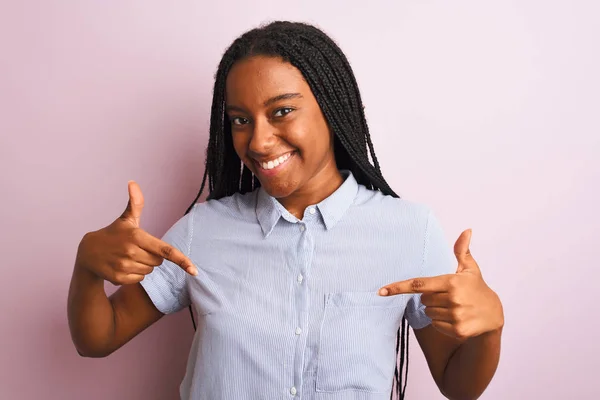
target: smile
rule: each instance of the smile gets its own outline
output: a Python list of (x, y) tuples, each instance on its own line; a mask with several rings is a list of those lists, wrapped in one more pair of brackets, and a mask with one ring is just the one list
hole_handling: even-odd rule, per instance
[(271, 170), (286, 163), (289, 159), (292, 156), (293, 152), (289, 152), (279, 157), (269, 161), (265, 162), (257, 162), (257, 164), (259, 164), (262, 169), (267, 170)]

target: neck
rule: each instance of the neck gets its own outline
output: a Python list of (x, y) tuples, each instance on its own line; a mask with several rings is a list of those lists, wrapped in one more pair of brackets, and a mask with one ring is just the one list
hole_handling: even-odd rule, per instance
[(318, 175), (312, 178), (303, 187), (287, 197), (278, 199), (279, 202), (293, 215), (299, 219), (303, 218), (305, 209), (309, 206), (319, 203), (335, 192), (343, 184), (343, 177), (337, 168), (334, 162), (334, 167), (322, 170)]

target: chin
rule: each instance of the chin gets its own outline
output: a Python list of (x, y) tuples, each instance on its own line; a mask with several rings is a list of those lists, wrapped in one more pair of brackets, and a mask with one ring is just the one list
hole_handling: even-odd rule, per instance
[(285, 198), (291, 195), (297, 190), (298, 182), (287, 180), (285, 181), (279, 181), (273, 182), (273, 181), (262, 183), (261, 181), (261, 185), (268, 194), (273, 197), (278, 199)]

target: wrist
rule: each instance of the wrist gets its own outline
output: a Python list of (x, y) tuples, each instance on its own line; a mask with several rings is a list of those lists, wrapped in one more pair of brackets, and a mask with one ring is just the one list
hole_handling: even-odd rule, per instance
[(88, 268), (79, 260), (77, 260), (74, 267), (73, 275), (73, 279), (84, 284), (92, 285), (97, 284), (103, 283), (104, 279), (99, 276)]
[(74, 268), (74, 277), (80, 278), (90, 282), (97, 281), (102, 281), (104, 280), (93, 271), (93, 270), (88, 267), (89, 262), (88, 264), (85, 260), (87, 255), (89, 255), (88, 243), (94, 232), (90, 232), (85, 234), (79, 244), (77, 251)]

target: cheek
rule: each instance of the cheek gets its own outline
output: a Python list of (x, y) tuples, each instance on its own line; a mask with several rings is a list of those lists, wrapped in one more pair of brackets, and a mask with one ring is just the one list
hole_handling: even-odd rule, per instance
[(245, 149), (247, 146), (247, 140), (242, 133), (235, 133), (233, 134), (232, 135), (232, 140), (234, 149), (239, 157), (243, 160), (244, 159)]
[(320, 158), (330, 152), (332, 136), (329, 127), (320, 109), (315, 109), (311, 118), (310, 135), (310, 140), (316, 153)]
[(326, 125), (318, 122), (319, 121), (312, 120), (295, 122), (288, 127), (285, 140), (300, 151), (300, 154), (304, 160), (310, 160), (321, 157), (323, 152), (328, 151), (329, 135), (329, 131)]
[(247, 158), (247, 154), (248, 140), (247, 136), (242, 133), (236, 133), (232, 135), (232, 140), (234, 149), (236, 153), (243, 163), (254, 173), (254, 164)]

